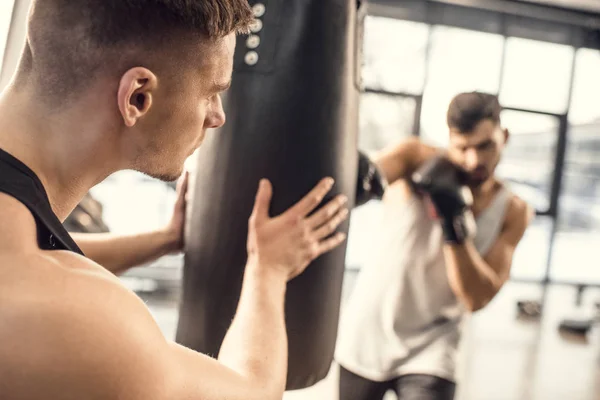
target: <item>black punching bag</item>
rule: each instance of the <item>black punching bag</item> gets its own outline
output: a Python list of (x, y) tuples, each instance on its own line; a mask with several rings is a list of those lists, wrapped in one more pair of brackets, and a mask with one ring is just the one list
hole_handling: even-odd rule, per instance
[[(224, 127), (207, 135), (207, 139), (197, 154), (197, 167), (191, 183), (192, 196), (187, 229), (183, 290), (177, 339), (180, 344), (215, 357), (234, 315), (239, 298), (246, 259), (246, 244), (248, 224), (260, 178), (267, 178), (273, 183), (272, 216), (282, 213), (305, 195), (324, 177), (331, 176), (337, 181), (325, 202), (338, 194), (348, 195), (350, 208), (355, 195), (357, 160), (358, 96), (355, 53), (357, 6), (356, 0), (265, 0), (251, 1), (257, 20), (250, 35), (238, 36), (232, 86), (223, 99), (227, 122)], [(328, 374), (333, 358), (337, 332), (346, 250), (345, 244), (317, 259), (303, 274), (289, 283), (286, 300), (286, 320), (289, 338), (289, 357), (288, 390), (305, 388), (314, 385)], [(347, 221), (339, 230), (347, 233)]]

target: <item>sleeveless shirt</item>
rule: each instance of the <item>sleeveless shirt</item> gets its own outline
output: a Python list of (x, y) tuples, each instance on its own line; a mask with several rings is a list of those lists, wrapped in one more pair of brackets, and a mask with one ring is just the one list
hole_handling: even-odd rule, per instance
[[(335, 356), (336, 361), (347, 370), (372, 381), (386, 381), (407, 374), (428, 374), (456, 381), (456, 364), (460, 339), (461, 324), (467, 312), (451, 289), (447, 275), (443, 249), (444, 242), (441, 224), (429, 217), (424, 202), (412, 193), (406, 201), (384, 201), (380, 227), (375, 233), (371, 252), (372, 257), (359, 273), (356, 283), (342, 312)], [(487, 208), (482, 211), (476, 219), (477, 229), (474, 244), (480, 255), (485, 255), (496, 240), (502, 227), (508, 202), (511, 196), (510, 191), (503, 185)]]
[(68, 250), (83, 255), (81, 250), (72, 238), (52, 209), (45, 189), (38, 177), (32, 170), (19, 160), (0, 148), (0, 191), (14, 198), (26, 206), (34, 217), (37, 229), (37, 241), (41, 250)]

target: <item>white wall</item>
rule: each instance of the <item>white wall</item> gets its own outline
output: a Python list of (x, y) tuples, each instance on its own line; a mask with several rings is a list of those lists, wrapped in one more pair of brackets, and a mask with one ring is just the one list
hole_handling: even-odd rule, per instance
[(6, 46), (2, 63), (2, 67), (0, 71), (0, 92), (9, 83), (18, 64), (26, 35), (26, 24), (28, 12), (31, 0), (14, 0), (14, 6)]

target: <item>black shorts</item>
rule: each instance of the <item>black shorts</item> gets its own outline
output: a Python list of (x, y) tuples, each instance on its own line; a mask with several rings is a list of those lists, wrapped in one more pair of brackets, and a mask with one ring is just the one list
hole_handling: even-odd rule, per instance
[(377, 382), (366, 379), (340, 367), (339, 390), (339, 400), (382, 400), (385, 394), (390, 390), (396, 393), (399, 400), (453, 400), (456, 388), (456, 384), (448, 380), (435, 376), (420, 374), (416, 374), (404, 375), (395, 379), (383, 382)]

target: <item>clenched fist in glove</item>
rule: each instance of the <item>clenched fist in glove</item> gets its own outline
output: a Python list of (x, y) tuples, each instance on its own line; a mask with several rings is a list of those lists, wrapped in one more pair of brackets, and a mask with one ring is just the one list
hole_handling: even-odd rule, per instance
[(423, 164), (412, 176), (412, 182), (417, 192), (425, 196), (433, 205), (436, 215), (441, 221), (445, 238), (448, 243), (462, 244), (468, 239), (473, 237), (476, 232), (476, 224), (471, 208), (473, 200), (471, 191), (466, 184), (466, 172), (443, 156), (438, 156)]
[(375, 163), (365, 154), (359, 151), (358, 154), (359, 158), (357, 183), (355, 205), (357, 207), (362, 205), (373, 199), (381, 199), (387, 186), (387, 181)]

